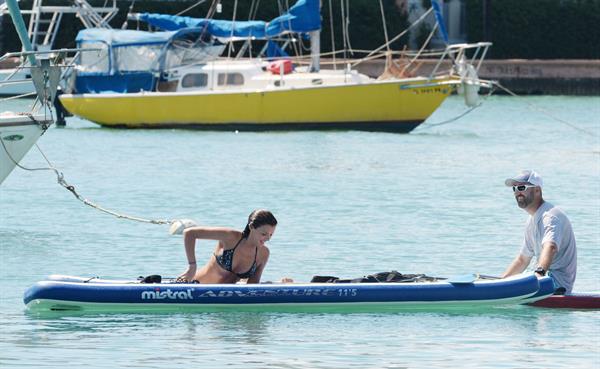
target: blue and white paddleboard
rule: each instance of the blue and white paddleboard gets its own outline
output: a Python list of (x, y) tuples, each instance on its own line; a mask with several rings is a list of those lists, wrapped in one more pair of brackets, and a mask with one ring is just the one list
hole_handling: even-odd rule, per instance
[(539, 279), (531, 274), (523, 274), (504, 279), (476, 279), (470, 282), (462, 278), (455, 283), (451, 283), (451, 278), (445, 281), (401, 283), (336, 283), (248, 284), (196, 284), (163, 282), (147, 284), (134, 280), (118, 280), (64, 276), (51, 276), (46, 280), (38, 282), (25, 292), (24, 302), (30, 311), (149, 311), (182, 310), (215, 311), (227, 310), (254, 311), (274, 310), (293, 311), (325, 310), (336, 311), (359, 311), (443, 308), (448, 307), (473, 307), (521, 303), (525, 298), (529, 302), (546, 297), (552, 293), (540, 291), (540, 282), (550, 278)]

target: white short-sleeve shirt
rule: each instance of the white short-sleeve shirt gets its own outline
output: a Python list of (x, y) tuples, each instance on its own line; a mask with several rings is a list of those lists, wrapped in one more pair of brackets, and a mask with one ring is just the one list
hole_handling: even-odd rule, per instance
[(567, 293), (571, 293), (576, 276), (577, 266), (577, 261), (576, 242), (570, 221), (562, 210), (548, 202), (544, 202), (537, 210), (535, 214), (529, 217), (526, 224), (524, 241), (521, 250), (521, 254), (528, 257), (535, 257), (537, 262), (540, 256), (543, 244), (550, 241), (554, 242), (558, 248), (549, 269), (550, 275), (558, 285), (565, 288)]

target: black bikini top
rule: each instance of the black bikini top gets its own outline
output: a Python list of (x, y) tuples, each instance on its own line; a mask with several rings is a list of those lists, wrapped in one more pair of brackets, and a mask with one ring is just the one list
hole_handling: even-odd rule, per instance
[(243, 236), (232, 249), (223, 250), (223, 254), (219, 255), (214, 254), (217, 264), (225, 270), (235, 274), (238, 278), (242, 279), (246, 279), (252, 277), (256, 273), (257, 265), (256, 259), (257, 259), (258, 246), (255, 250), (255, 254), (254, 261), (252, 265), (249, 270), (244, 273), (237, 273), (233, 271), (233, 259), (234, 253), (236, 249), (242, 241)]

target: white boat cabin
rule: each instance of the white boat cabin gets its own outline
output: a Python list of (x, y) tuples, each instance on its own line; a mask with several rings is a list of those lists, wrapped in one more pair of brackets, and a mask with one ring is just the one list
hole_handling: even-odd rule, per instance
[(190, 65), (172, 69), (162, 74), (162, 81), (158, 82), (157, 91), (162, 92), (214, 91), (271, 90), (349, 84), (359, 84), (373, 82), (371, 78), (356, 71), (338, 70), (322, 70), (318, 72), (308, 72), (306, 67), (293, 68), (290, 60), (281, 60), (274, 62), (268, 62), (259, 60), (247, 61), (216, 60), (205, 64)]

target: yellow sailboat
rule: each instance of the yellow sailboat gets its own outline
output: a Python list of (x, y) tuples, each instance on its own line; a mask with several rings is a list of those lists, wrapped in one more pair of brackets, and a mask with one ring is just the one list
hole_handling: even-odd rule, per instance
[[(217, 40), (269, 38), (269, 34), (277, 35), (290, 32), (308, 32), (313, 40), (318, 40), (320, 22), (293, 23), (287, 18), (280, 22), (230, 22), (212, 30), (212, 20), (185, 18), (187, 28), (183, 30), (172, 27), (181, 17), (143, 14), (143, 20), (161, 28), (174, 31), (147, 33), (139, 31), (83, 30), (78, 37), (79, 47), (104, 47), (95, 59), (82, 61), (75, 85), (80, 92), (60, 95), (61, 104), (71, 113), (104, 126), (135, 128), (187, 128), (239, 130), (314, 129), (352, 129), (372, 131), (409, 132), (429, 117), (458, 86), (479, 89), (471, 82), (477, 81), (476, 67), (464, 61), (467, 49), (486, 50), (489, 43), (449, 46), (443, 54), (461, 62), (463, 74), (456, 68), (440, 73), (437, 67), (426, 77), (408, 77), (406, 73), (391, 75), (386, 79), (373, 79), (348, 67), (338, 70), (319, 70), (318, 43), (313, 41), (311, 65), (296, 67), (290, 57), (269, 62), (262, 58), (228, 59), (213, 56), (224, 49), (216, 44), (204, 44), (199, 53), (197, 48), (193, 54), (202, 58), (193, 63), (174, 63), (169, 46), (182, 37), (190, 37), (189, 30), (195, 28), (211, 34)], [(286, 15), (300, 19), (300, 14), (319, 14), (319, 0), (299, 0)], [(129, 73), (115, 72), (125, 61), (116, 57), (142, 55), (125, 67)]]
[[(136, 128), (181, 127), (219, 129), (250, 129), (254, 130), (289, 129), (352, 129), (407, 132), (411, 130), (432, 114), (451, 92), (453, 84), (459, 84), (461, 80), (449, 78), (428, 81), (420, 78), (376, 82), (368, 80), (366, 76), (356, 75), (357, 82), (322, 84), (328, 78), (321, 73), (306, 73), (302, 79), (265, 78), (266, 87), (253, 89), (250, 85), (246, 88), (198, 89), (187, 91), (183, 88), (175, 92), (152, 92), (61, 95), (61, 102), (72, 113), (105, 126)], [(212, 63), (200, 68), (205, 71), (213, 69)], [(206, 75), (210, 83), (211, 73), (191, 73), (198, 75)], [(276, 82), (284, 87), (276, 87)], [(330, 73), (330, 77), (339, 77)]]

